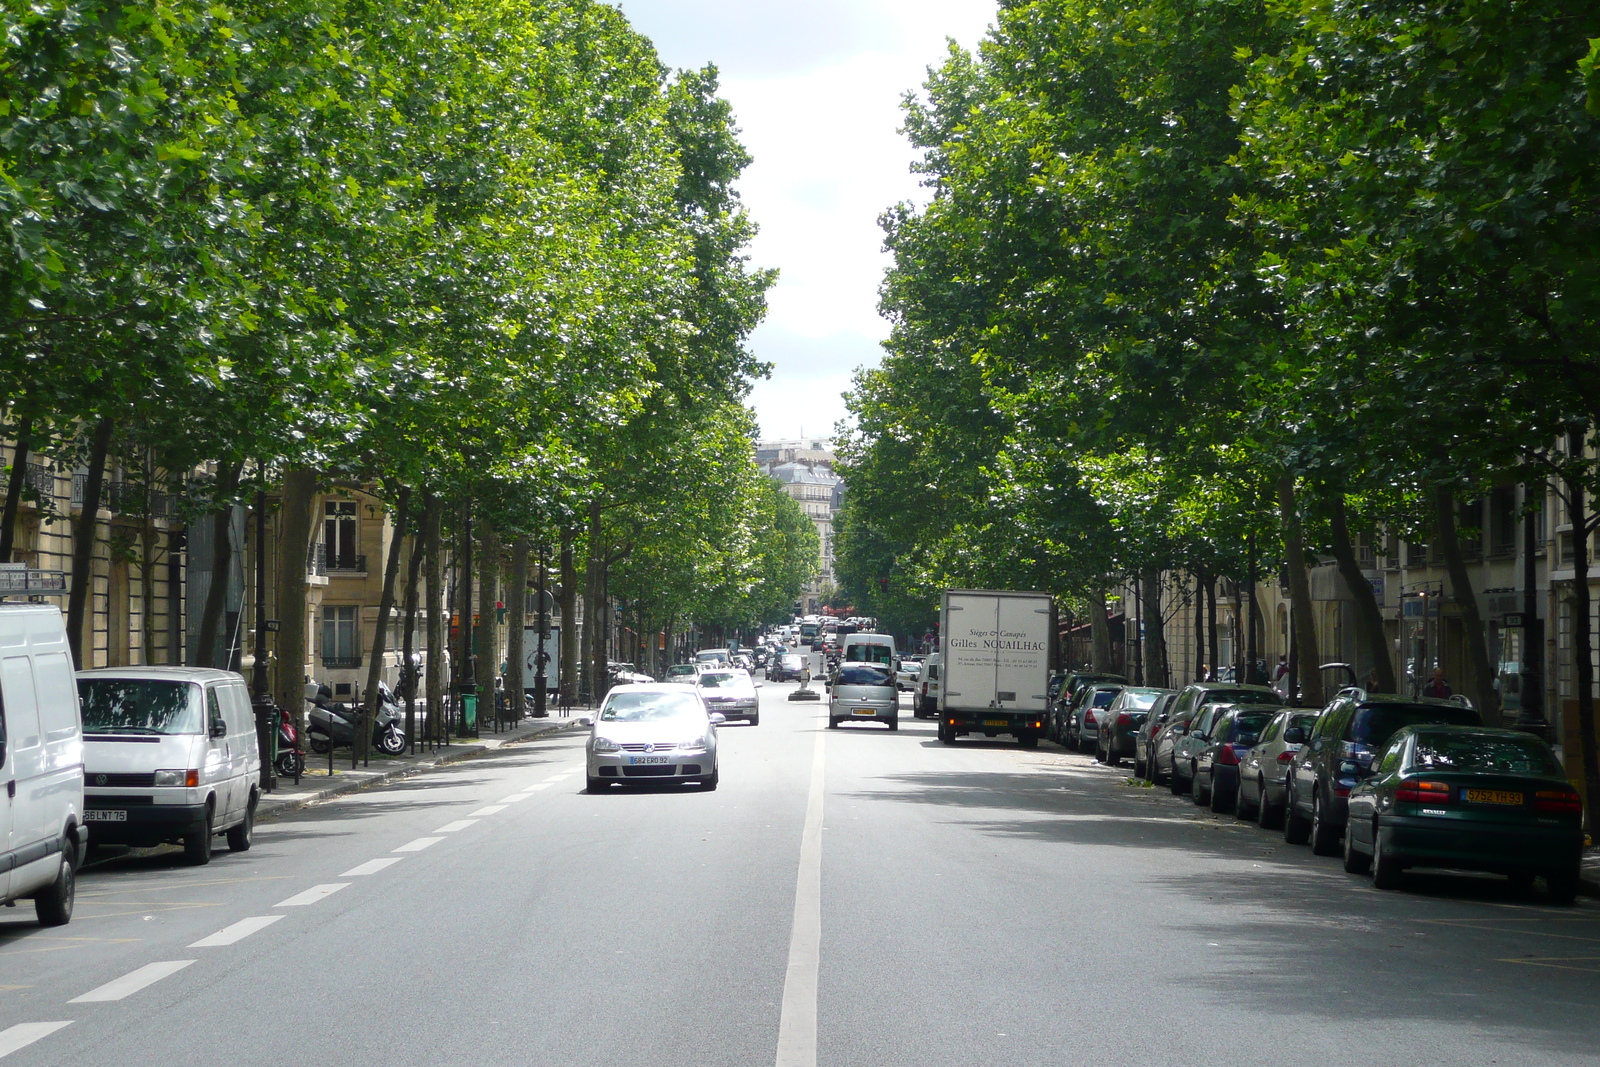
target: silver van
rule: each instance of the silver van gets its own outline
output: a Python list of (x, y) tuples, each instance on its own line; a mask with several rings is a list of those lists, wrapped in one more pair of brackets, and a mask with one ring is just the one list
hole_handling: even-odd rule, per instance
[(226, 834), (230, 849), (241, 852), (251, 847), (255, 809), (259, 800), (260, 754), (250, 697), (243, 678), (235, 672), (202, 668), (144, 667), (80, 671), (77, 676), (84, 726), (85, 821), (94, 824), (95, 842), (145, 846), (168, 842), (182, 842), (188, 862), (199, 866), (210, 861), (214, 836)]
[(829, 707), (829, 728), (837, 728), (842, 721), (882, 721), (892, 730), (898, 730), (898, 703), (899, 695), (893, 663), (842, 662), (831, 681)]
[(0, 792), (0, 905), (32, 896), (40, 923), (60, 926), (70, 921), (75, 897), (75, 873), (89, 841), (83, 818), (83, 745), (78, 700), (62, 612), (53, 605), (0, 603)]

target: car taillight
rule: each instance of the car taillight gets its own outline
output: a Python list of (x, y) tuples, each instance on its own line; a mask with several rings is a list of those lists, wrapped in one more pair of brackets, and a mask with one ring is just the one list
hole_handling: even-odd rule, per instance
[(1276, 757), (1276, 761), (1280, 764), (1287, 764), (1292, 763), (1296, 752), (1287, 750), (1282, 752)]
[(1117, 726), (1128, 726), (1132, 724), (1132, 717), (1130, 713), (1123, 712), (1118, 715), (1117, 720)]
[(1084, 721), (1084, 725), (1094, 725), (1097, 721), (1093, 711), (1092, 710), (1085, 712)]
[(1395, 802), (1439, 804), (1448, 803), (1451, 797), (1451, 788), (1448, 783), (1432, 781), (1409, 781), (1397, 786), (1394, 796)]
[(1560, 814), (1580, 814), (1582, 809), (1581, 797), (1574, 790), (1542, 790), (1535, 793), (1535, 805), (1538, 812)]
[(1223, 744), (1218, 748), (1215, 758), (1215, 763), (1219, 765), (1238, 766), (1240, 761), (1234, 745), (1230, 744)]

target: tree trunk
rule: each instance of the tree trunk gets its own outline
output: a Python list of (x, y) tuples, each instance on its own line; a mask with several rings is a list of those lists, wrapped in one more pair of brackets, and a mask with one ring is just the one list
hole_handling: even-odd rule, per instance
[(1211, 678), (1220, 679), (1221, 665), (1219, 661), (1219, 644), (1217, 628), (1216, 593), (1216, 577), (1208, 573), (1205, 577), (1205, 589), (1208, 654), (1207, 661), (1209, 665)]
[(1348, 527), (1344, 493), (1333, 491), (1329, 499), (1328, 510), (1332, 534), (1331, 545), (1340, 574), (1355, 603), (1355, 618), (1358, 642), (1372, 662), (1372, 667), (1377, 673), (1377, 687), (1380, 692), (1393, 693), (1398, 690), (1392, 661), (1384, 633), (1381, 611), (1372, 584), (1362, 574)]
[(459, 557), (455, 560), (456, 580), (456, 610), (459, 621), (459, 660), (455, 665), (452, 681), (457, 697), (456, 715), (458, 733), (466, 735), (465, 696), (476, 694), (479, 675), (474, 642), (473, 562), (472, 507), (469, 499), (460, 506)]
[(1291, 596), (1291, 606), (1301, 698), (1307, 707), (1322, 707), (1325, 702), (1321, 674), (1317, 667), (1318, 648), (1301, 525), (1297, 510), (1293, 477), (1286, 474), (1278, 479), (1277, 493)]
[(107, 455), (115, 424), (111, 417), (103, 417), (96, 425), (91, 444), (82, 509), (74, 524), (71, 584), (68, 597), (67, 625), (69, 645), (75, 665), (81, 670), (90, 666), (85, 659), (84, 641), (93, 586), (92, 563), (94, 546), (98, 536), (98, 514), (102, 493)]
[(313, 470), (296, 468), (285, 473), (280, 513), (281, 533), (277, 548), (276, 614), (279, 624), (273, 686), (274, 703), (289, 712), (296, 722), (298, 736), (305, 737), (304, 706), (305, 664), (307, 657), (307, 558), (313, 526), (312, 513), (317, 490), (317, 476)]
[[(1600, 752), (1597, 744), (1594, 699), (1593, 634), (1591, 629), (1588, 536), (1591, 526), (1588, 518), (1582, 481), (1575, 476), (1566, 479), (1571, 515), (1571, 538), (1573, 553), (1573, 646), (1579, 743), (1588, 824), (1591, 828), (1600, 825)], [(1583, 457), (1583, 435), (1572, 434), (1570, 447), (1573, 461)]]
[(1246, 662), (1245, 680), (1252, 684), (1267, 684), (1268, 679), (1264, 677), (1265, 672), (1257, 667), (1261, 652), (1260, 648), (1261, 614), (1257, 591), (1259, 580), (1255, 536), (1253, 532), (1247, 536), (1247, 569), (1246, 580), (1248, 600), (1248, 613), (1246, 643)]
[[(526, 537), (519, 537), (513, 542), (509, 580), (505, 596), (508, 609), (507, 658), (507, 672), (506, 691), (513, 722), (521, 718), (524, 705), (524, 695), (530, 680), (525, 677), (527, 650), (525, 641), (530, 543)], [(544, 611), (542, 602), (537, 605), (537, 611)]]
[(237, 490), (242, 472), (243, 462), (227, 462), (219, 465), (213, 501), (212, 532), (211, 573), (201, 617), (196, 659), (196, 666), (226, 669), (229, 664), (222, 630), (228, 583), (233, 558), (232, 531), (233, 507), (232, 498)]
[(1143, 656), (1143, 685), (1164, 688), (1170, 683), (1161, 599), (1160, 574), (1159, 569), (1151, 568), (1145, 571), (1142, 578), (1142, 600), (1141, 611), (1144, 623)]
[(494, 680), (501, 675), (500, 638), (496, 604), (501, 602), (499, 597), (501, 559), (500, 542), (488, 518), (480, 518), (479, 525), (477, 573), (478, 577), (477, 618), (475, 648), (478, 668), (477, 679), (481, 683), (480, 718), (483, 713), (483, 703), (494, 699), (495, 689)]
[(426, 712), (430, 738), (444, 742), (448, 736), (444, 713), (446, 670), (446, 620), (449, 610), (448, 595), (443, 576), (441, 536), (442, 506), (438, 500), (430, 498), (423, 529), (427, 602)]
[(1194, 681), (1206, 681), (1205, 610), (1205, 590), (1206, 578), (1203, 571), (1195, 571), (1194, 575), (1195, 581), (1195, 610), (1194, 619), (1192, 676)]
[(559, 559), (560, 581), (559, 601), (562, 621), (559, 676), (561, 704), (568, 707), (577, 703), (579, 688), (578, 676), (579, 642), (577, 621), (578, 581), (574, 552), (575, 532), (569, 528), (563, 528), (560, 534), (560, 550)]
[[(603, 694), (603, 681), (597, 683), (595, 678), (603, 676), (603, 662), (601, 621), (599, 617), (599, 591), (603, 551), (600, 545), (600, 505), (596, 503), (590, 506), (584, 582), (584, 620), (582, 642), (582, 679), (580, 685), (580, 699), (592, 706)], [(601, 660), (600, 670), (596, 669), (596, 659)]]
[(1488, 654), (1484, 624), (1458, 538), (1455, 499), (1451, 488), (1441, 486), (1434, 489), (1435, 519), (1438, 540), (1450, 579), (1452, 597), (1461, 612), (1467, 650), (1469, 676), (1465, 687), (1487, 726), (1500, 726), (1503, 720), (1498, 693), (1494, 685), (1496, 673)]
[(357, 739), (358, 752), (365, 758), (369, 748), (379, 701), (379, 685), (382, 679), (383, 660), (387, 653), (388, 621), (393, 608), (401, 561), (405, 545), (405, 531), (408, 523), (411, 487), (402, 485), (399, 489), (388, 554), (385, 565), (383, 582), (368, 666), (361, 724)]
[(422, 568), (425, 540), (420, 530), (426, 527), (428, 513), (437, 507), (430, 495), (424, 495), (423, 518), (417, 533), (412, 535), (405, 589), (405, 618), (402, 645), (402, 660), (401, 675), (406, 703), (406, 737), (414, 753), (417, 745), (416, 720), (416, 701), (419, 679), (413, 667), (414, 651), (414, 638), (419, 607), (419, 579)]
[(30, 452), (33, 420), (25, 416), (18, 424), (12, 467), (8, 480), (3, 512), (0, 516), (0, 562), (13, 562), (13, 555), (16, 524), (23, 489), (26, 484), (26, 474)]
[[(1092, 649), (1092, 670), (1099, 672), (1108, 672), (1113, 670), (1111, 641), (1107, 611), (1106, 595), (1104, 589), (1096, 588), (1091, 593), (1089, 600), (1090, 622)], [(1125, 616), (1125, 631), (1127, 625)]]

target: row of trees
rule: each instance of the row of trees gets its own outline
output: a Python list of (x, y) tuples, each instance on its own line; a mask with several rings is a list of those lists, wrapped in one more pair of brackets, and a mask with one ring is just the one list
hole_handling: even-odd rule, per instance
[[(1112, 578), (1139, 575), (1147, 598), (1164, 570), (1253, 581), (1281, 563), (1289, 579), (1295, 635), (1316, 649), (1306, 566), (1319, 556), (1340, 562), (1383, 685), (1395, 685), (1377, 604), (1356, 563), (1356, 539), (1379, 530), (1438, 546), (1467, 625), (1473, 671), (1467, 687), (1493, 721), (1499, 714), (1484, 629), (1460, 549), (1456, 504), (1499, 484), (1523, 483), (1540, 506), (1548, 483), (1564, 497), (1574, 525), (1576, 659), (1584, 770), (1591, 798), (1600, 798), (1592, 704), (1585, 497), (1597, 480), (1586, 444), (1600, 414), (1600, 97), (1596, 80), (1600, 10), (1584, 0), (1502, 0), (1462, 5), (1344, 0), (1038, 0), (1006, 5), (976, 55), (954, 47), (904, 113), (930, 200), (892, 209), (883, 220), (894, 261), (882, 288), (882, 308), (895, 324), (882, 367), (861, 373), (849, 398), (856, 425), (841, 446), (851, 490), (838, 526), (838, 568), (858, 606), (916, 629), (943, 584), (1021, 585), (1063, 591), (1100, 619)], [(1302, 675), (1306, 698), (1320, 700), (1320, 678)]]
[[(120, 512), (144, 521), (133, 552), (146, 579), (171, 545), (154, 520), (170, 506), (183, 521), (216, 523), (215, 574), (226, 575), (231, 506), (269, 491), (281, 500), (276, 699), (296, 709), (306, 646), (304, 564), (318, 488), (340, 482), (375, 491), (416, 545), (406, 560), (395, 538), (371, 660), (376, 673), (397, 606), (441, 601), (441, 555), (453, 544), (526, 582), (530, 551), (547, 547), (568, 621), (585, 595), (591, 627), (567, 648), (566, 677), (601, 686), (600, 604), (622, 587), (656, 625), (758, 623), (798, 593), (810, 524), (754, 468), (748, 383), (767, 370), (745, 348), (774, 277), (746, 260), (753, 228), (732, 186), (747, 160), (713, 69), (670, 73), (614, 7), (588, 0), (180, 0), (155, 6), (111, 0), (47, 0), (4, 8), (0, 66), (1, 388), (15, 452), (0, 529), (0, 555), (10, 558), (31, 455), (84, 471), (68, 603), (69, 633), (82, 641), (100, 504), (114, 475)], [(201, 663), (217, 662), (224, 581), (215, 581), (201, 622)], [(428, 644), (441, 654), (443, 620), (431, 611)]]

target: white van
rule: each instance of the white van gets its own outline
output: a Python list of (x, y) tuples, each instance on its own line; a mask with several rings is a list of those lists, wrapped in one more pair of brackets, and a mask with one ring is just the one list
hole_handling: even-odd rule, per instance
[(214, 836), (225, 833), (232, 851), (247, 851), (252, 843), (254, 812), (259, 800), (260, 752), (249, 693), (243, 678), (235, 672), (200, 668), (148, 667), (80, 671), (77, 676), (83, 714), (85, 751), (85, 820), (93, 824), (95, 842), (145, 846), (181, 841), (190, 864), (209, 863)]
[(43, 604), (0, 603), (0, 764), (0, 884), (0, 904), (32, 896), (40, 923), (59, 926), (70, 921), (75, 895), (75, 873), (88, 843), (87, 830), (83, 823), (84, 791), (83, 744), (78, 701), (61, 609)]
[(892, 672), (898, 670), (898, 659), (893, 635), (872, 633), (854, 633), (845, 637), (840, 659), (841, 663), (873, 663), (888, 666)]
[(942, 654), (935, 652), (925, 656), (914, 701), (914, 713), (917, 718), (937, 718), (942, 672)]

